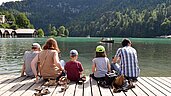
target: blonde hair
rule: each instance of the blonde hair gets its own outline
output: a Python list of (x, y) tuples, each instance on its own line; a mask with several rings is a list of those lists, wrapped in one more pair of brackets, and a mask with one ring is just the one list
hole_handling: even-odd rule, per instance
[(48, 49), (52, 50), (56, 50), (59, 54), (60, 52), (60, 51), (56, 40), (52, 38), (49, 38), (46, 42), (43, 47), (43, 50), (48, 50)]

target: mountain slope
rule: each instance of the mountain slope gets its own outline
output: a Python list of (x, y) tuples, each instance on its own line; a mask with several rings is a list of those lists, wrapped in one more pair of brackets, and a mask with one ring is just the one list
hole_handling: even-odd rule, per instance
[[(166, 34), (166, 33), (163, 33), (157, 32), (162, 30), (162, 28), (158, 29), (158, 31), (156, 30), (151, 30), (148, 26), (153, 23), (157, 23), (157, 25), (152, 24), (154, 25), (151, 27), (156, 27), (161, 26), (161, 25), (166, 17), (167, 18), (169, 14), (163, 14), (167, 16), (158, 18), (155, 20), (149, 18), (153, 18), (152, 13), (153, 15), (156, 11), (157, 17), (159, 17), (158, 14), (161, 13), (159, 9), (169, 8), (170, 3), (171, 1), (169, 0), (24, 0), (20, 2), (11, 2), (3, 4), (1, 7), (2, 8), (10, 10), (17, 10), (26, 13), (32, 24), (37, 28), (43, 28), (47, 33), (47, 28), (48, 24), (52, 24), (54, 26), (59, 27), (60, 25), (64, 25), (68, 27), (69, 27), (71, 37), (72, 36), (84, 36), (88, 35), (95, 36), (118, 36), (141, 37), (150, 37), (159, 35)], [(139, 30), (139, 34), (133, 26), (135, 26), (138, 28), (144, 29), (145, 28), (149, 30)], [(138, 23), (137, 21), (140, 19), (143, 19)], [(150, 30), (153, 33), (149, 34)], [(144, 25), (142, 23), (143, 23), (147, 26), (142, 26)], [(146, 18), (142, 16), (147, 16)], [(134, 19), (138, 19), (138, 20), (134, 20)], [(167, 34), (169, 34), (168, 30)], [(135, 17), (132, 16), (135, 15)], [(116, 23), (119, 22), (119, 24)], [(161, 7), (164, 6), (163, 8)], [(154, 29), (156, 28), (151, 28)], [(117, 32), (112, 32), (115, 31)]]

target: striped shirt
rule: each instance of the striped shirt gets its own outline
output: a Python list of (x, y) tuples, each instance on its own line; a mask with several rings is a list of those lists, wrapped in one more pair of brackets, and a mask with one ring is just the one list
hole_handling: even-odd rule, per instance
[(138, 64), (137, 53), (135, 49), (129, 46), (124, 46), (126, 47), (120, 48), (118, 49), (116, 53), (115, 57), (120, 57), (121, 61), (120, 64), (121, 62), (121, 74), (123, 74), (128, 77), (138, 77), (140, 72), (140, 70)]

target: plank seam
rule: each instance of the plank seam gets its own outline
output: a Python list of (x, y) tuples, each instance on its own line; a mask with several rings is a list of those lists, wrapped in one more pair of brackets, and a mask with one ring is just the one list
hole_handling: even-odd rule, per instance
[[(139, 81), (138, 82), (148, 90), (153, 94), (155, 95), (155, 93), (153, 93), (150, 89), (145, 86)], [(146, 82), (146, 81), (145, 80), (145, 82)]]
[[(160, 92), (166, 96), (166, 94), (161, 91), (151, 84), (147, 82), (147, 81), (142, 78), (143, 80), (153, 87)], [(148, 79), (148, 78), (147, 77), (147, 79)], [(151, 80), (150, 79), (150, 81), (151, 81)]]

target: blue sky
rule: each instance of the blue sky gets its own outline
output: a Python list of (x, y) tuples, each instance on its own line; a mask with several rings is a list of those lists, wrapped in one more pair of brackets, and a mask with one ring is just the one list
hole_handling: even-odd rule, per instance
[(0, 5), (4, 2), (15, 1), (22, 1), (20, 0), (0, 0)]

